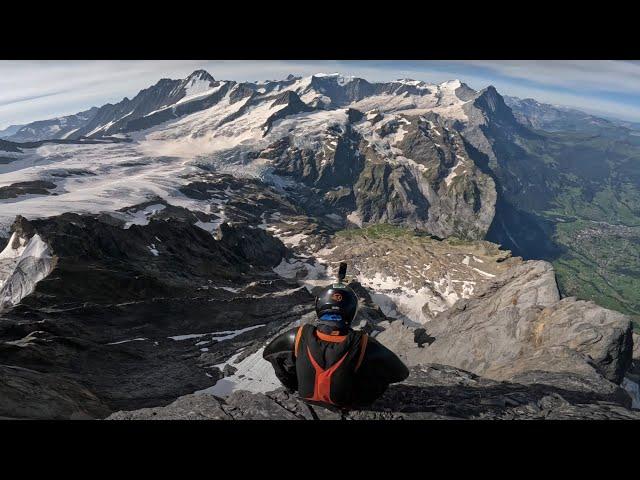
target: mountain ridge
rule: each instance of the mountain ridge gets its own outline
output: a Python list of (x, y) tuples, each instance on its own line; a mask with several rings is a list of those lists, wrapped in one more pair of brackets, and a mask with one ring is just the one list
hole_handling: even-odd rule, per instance
[[(637, 173), (632, 161), (640, 145), (640, 139), (629, 130), (606, 123), (604, 127), (592, 126), (585, 130), (578, 122), (573, 130), (541, 131), (522, 119), (527, 116), (491, 86), (477, 92), (456, 79), (438, 85), (407, 79), (379, 83), (333, 73), (288, 77), (283, 80), (253, 82), (218, 81), (204, 71), (196, 71), (183, 80), (164, 79), (117, 104), (103, 106), (100, 114), (63, 140), (26, 144), (26, 148), (5, 141), (0, 148), (14, 150), (1, 156), (0, 172), (10, 172), (4, 185), (11, 191), (31, 192), (21, 182), (50, 182), (60, 186), (50, 193), (48, 205), (39, 206), (36, 198), (5, 206), (4, 232), (16, 214), (36, 215), (48, 211), (59, 213), (71, 207), (64, 199), (76, 199), (78, 183), (21, 166), (54, 158), (70, 159), (73, 173), (84, 170), (72, 144), (104, 142), (103, 156), (146, 158), (147, 167), (138, 166), (130, 191), (132, 204), (144, 201), (150, 190), (171, 190), (164, 180), (161, 187), (149, 159), (167, 157), (159, 164), (171, 175), (181, 175), (179, 165), (202, 164), (243, 176), (256, 176), (297, 191), (296, 197), (314, 208), (335, 209), (335, 214), (352, 220), (353, 225), (381, 222), (420, 227), (439, 237), (454, 235), (489, 239), (526, 258), (544, 258), (560, 267), (563, 291), (616, 306), (626, 312), (640, 315), (640, 299), (631, 292), (631, 301), (619, 300), (629, 296), (627, 284), (637, 282), (623, 273), (624, 268), (600, 276), (605, 260), (601, 245), (583, 259), (585, 250), (575, 251), (575, 234), (564, 219), (583, 218), (602, 222), (602, 214), (594, 215), (594, 198), (602, 212), (612, 211), (627, 227), (640, 223), (634, 207), (638, 190)], [(95, 212), (106, 201), (92, 202), (84, 195), (82, 208)], [(577, 261), (581, 274), (578, 283), (568, 278)], [(121, 167), (114, 163), (112, 181), (117, 192), (123, 190), (114, 172)], [(277, 97), (289, 99), (290, 106), (278, 103)], [(48, 154), (54, 147), (62, 152), (58, 157)], [(625, 177), (618, 177), (617, 170), (626, 172)]]
[[(189, 82), (199, 81), (204, 83), (217, 84), (216, 80), (206, 70), (196, 70), (183, 79), (161, 79), (153, 85), (141, 90), (133, 98), (126, 97), (116, 104), (108, 103), (100, 107), (93, 107), (87, 111), (72, 115), (33, 122), (21, 126), (17, 133), (3, 137), (15, 142), (58, 139), (63, 138), (79, 138), (84, 135), (89, 136), (100, 133), (118, 133), (109, 131), (104, 127), (110, 123), (114, 124), (123, 119), (124, 111), (129, 109), (135, 99), (139, 97), (138, 104), (144, 103), (145, 97), (159, 95), (166, 97), (159, 102), (166, 108), (183, 98), (183, 94)], [(286, 86), (297, 81), (311, 88), (326, 88), (334, 80), (343, 85), (349, 84), (354, 91), (348, 94), (351, 99), (359, 98), (358, 90), (363, 84), (369, 92), (388, 90), (397, 93), (411, 92), (415, 93), (438, 85), (407, 79), (385, 82), (370, 83), (364, 79), (356, 77), (344, 77), (339, 74), (328, 74), (318, 73), (304, 77), (290, 75), (284, 80), (265, 81), (260, 83), (225, 81), (221, 83), (230, 83), (231, 87), (238, 85), (255, 91), (259, 90), (256, 86), (261, 86), (267, 93), (275, 88)], [(85, 123), (73, 130), (53, 131), (54, 122), (66, 122), (75, 117), (83, 119)], [(438, 86), (456, 83), (464, 90), (473, 90), (458, 80), (444, 82)], [(91, 123), (99, 109), (103, 110), (97, 122)], [(144, 115), (148, 115), (152, 110), (144, 108)], [(39, 125), (44, 125), (50, 130), (45, 130)], [(95, 128), (83, 128), (91, 126)]]

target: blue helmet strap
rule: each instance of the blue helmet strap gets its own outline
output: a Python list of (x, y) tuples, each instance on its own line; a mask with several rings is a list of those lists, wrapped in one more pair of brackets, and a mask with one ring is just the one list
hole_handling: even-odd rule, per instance
[(325, 313), (319, 317), (319, 323), (326, 325), (336, 330), (340, 330), (345, 328), (346, 324), (343, 320), (341, 315), (337, 314), (329, 313)]

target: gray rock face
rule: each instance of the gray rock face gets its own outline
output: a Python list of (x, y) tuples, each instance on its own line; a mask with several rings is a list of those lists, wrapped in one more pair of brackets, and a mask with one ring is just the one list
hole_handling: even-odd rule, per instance
[(631, 371), (634, 375), (638, 377), (638, 381), (640, 381), (640, 335), (634, 332), (633, 335), (633, 343), (632, 360)]
[(45, 181), (28, 181), (24, 182), (19, 182), (6, 186), (0, 187), (0, 199), (16, 198), (22, 195), (26, 195), (30, 194), (35, 195), (50, 195), (51, 193), (49, 190), (57, 188), (54, 183)]
[(222, 409), (222, 403), (216, 398), (210, 395), (187, 395), (182, 397), (165, 407), (146, 408), (132, 411), (119, 411), (107, 417), (107, 420), (229, 420), (233, 418)]
[(589, 377), (595, 382), (620, 382), (631, 361), (631, 321), (627, 316), (598, 306), (591, 302), (577, 301), (573, 298), (559, 299), (551, 264), (539, 261), (528, 261), (497, 277), (493, 283), (484, 286), (472, 299), (460, 300), (449, 310), (442, 313), (425, 325), (426, 332), (434, 341), (420, 347), (414, 341), (414, 330), (395, 321), (379, 336), (379, 340), (397, 353), (410, 365), (435, 362), (455, 366), (493, 379), (504, 380), (516, 378), (520, 374), (537, 370), (551, 372), (578, 372)]
[(250, 420), (276, 419), (281, 420), (369, 420), (384, 419), (388, 420), (483, 419), (640, 419), (640, 412), (629, 411), (630, 399), (621, 391), (597, 394), (574, 391), (568, 383), (563, 386), (549, 386), (548, 382), (526, 385), (514, 382), (498, 382), (477, 376), (469, 372), (444, 365), (428, 364), (414, 367), (408, 379), (403, 383), (390, 386), (383, 396), (368, 408), (343, 413), (316, 406), (309, 406), (282, 388), (265, 394), (255, 394), (243, 391), (235, 392), (225, 400), (208, 395), (190, 395), (180, 398), (165, 407), (117, 412), (108, 417), (109, 420), (227, 419)]
[(96, 395), (75, 381), (58, 377), (54, 375), (14, 366), (0, 365), (0, 417), (22, 419), (81, 419), (102, 418), (111, 411)]
[(424, 120), (418, 117), (404, 118), (405, 124), (386, 123), (379, 133), (387, 136), (398, 135), (402, 128), (402, 139), (396, 142), (395, 162), (388, 162), (385, 155), (374, 145), (365, 150), (370, 161), (355, 187), (358, 212), (365, 223), (384, 222), (417, 226), (439, 237), (455, 236), (476, 239), (483, 238), (493, 219), (496, 195), (494, 180), (481, 172), (469, 158), (460, 135), (442, 124), (436, 115), (430, 115)]
[(492, 223), (496, 198), (495, 184), (491, 177), (483, 173), (470, 158), (460, 134), (444, 125), (437, 115), (432, 114), (425, 117), (383, 116), (379, 114), (355, 115), (344, 125), (330, 125), (320, 148), (310, 143), (306, 144), (295, 138), (284, 137), (260, 152), (260, 156), (274, 161), (276, 174), (291, 177), (314, 190), (319, 202), (325, 204), (333, 212), (358, 217), (360, 225), (387, 223), (417, 227), (440, 237), (455, 236), (474, 239), (483, 238)]
[[(30, 222), (21, 219), (14, 225), (16, 233), (42, 242), (56, 257), (51, 273), (34, 285), (33, 292), (11, 308), (0, 313), (0, 364), (17, 372), (15, 381), (0, 381), (0, 416), (28, 418), (71, 418), (77, 410), (101, 418), (118, 409), (164, 405), (182, 395), (209, 387), (219, 379), (221, 373), (214, 366), (263, 336), (271, 335), (312, 308), (311, 297), (305, 289), (281, 279), (271, 269), (290, 253), (280, 241), (261, 230), (255, 231), (244, 225), (222, 227), (218, 240), (211, 233), (177, 218), (154, 219), (146, 225), (134, 225), (126, 229), (95, 216), (67, 215)], [(2, 293), (20, 283), (15, 274), (5, 284)], [(33, 265), (21, 265), (21, 272), (28, 273)]]
[(21, 152), (20, 145), (16, 143), (4, 140), (0, 140), (0, 151), (6, 152), (19, 153)]

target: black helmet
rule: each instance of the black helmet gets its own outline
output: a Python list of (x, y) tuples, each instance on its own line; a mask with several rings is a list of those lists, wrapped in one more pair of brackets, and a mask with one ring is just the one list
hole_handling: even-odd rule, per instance
[(333, 314), (340, 315), (342, 322), (346, 325), (350, 325), (356, 315), (358, 307), (358, 298), (352, 289), (341, 283), (335, 283), (323, 289), (316, 298), (315, 309), (319, 319), (326, 314)]

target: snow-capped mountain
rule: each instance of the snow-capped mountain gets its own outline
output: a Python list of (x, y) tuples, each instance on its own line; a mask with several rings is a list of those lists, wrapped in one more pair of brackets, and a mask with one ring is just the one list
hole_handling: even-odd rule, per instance
[(274, 95), (289, 92), (295, 93), (308, 107), (315, 108), (334, 109), (349, 106), (358, 109), (382, 108), (382, 110), (418, 110), (444, 113), (447, 117), (465, 119), (461, 108), (463, 101), (469, 100), (475, 92), (457, 80), (439, 85), (429, 85), (424, 82), (406, 79), (385, 83), (370, 83), (360, 78), (342, 76), (338, 74), (318, 74), (303, 78), (291, 76), (282, 81), (268, 81), (257, 83), (239, 83), (232, 81), (216, 81), (207, 71), (197, 70), (183, 80), (162, 79), (155, 85), (141, 91), (131, 99), (126, 98), (114, 105), (110, 104), (71, 116), (36, 122), (23, 126), (15, 135), (5, 137), (11, 141), (30, 141), (103, 136), (140, 130), (202, 110), (210, 108), (227, 97), (230, 105), (242, 100), (242, 106), (250, 107), (273, 99)]
[[(324, 74), (258, 83), (217, 82), (206, 72), (196, 71), (184, 80), (163, 80), (132, 98), (99, 108), (87, 122), (62, 138), (40, 139), (45, 144), (23, 145), (21, 151), (8, 156), (0, 170), (4, 184), (48, 179), (57, 185), (45, 202), (37, 198), (20, 198), (1, 212), (5, 226), (19, 213), (32, 217), (78, 210), (91, 211), (114, 210), (146, 200), (151, 192), (180, 201), (176, 195), (186, 172), (205, 164), (224, 171), (264, 178), (276, 183), (295, 181), (300, 189), (311, 188), (318, 204), (360, 224), (382, 221), (422, 226), (439, 236), (483, 237), (491, 223), (496, 194), (493, 180), (479, 169), (470, 157), (460, 132), (494, 113), (477, 112), (486, 92), (475, 92), (458, 80), (436, 85), (406, 79), (384, 83), (370, 83), (363, 79)], [(90, 147), (79, 146), (76, 142), (92, 140)], [(34, 130), (29, 124), (20, 131)]]
[[(553, 176), (538, 158), (529, 158), (522, 146), (546, 141), (521, 124), (493, 86), (476, 92), (457, 79), (436, 85), (409, 79), (378, 83), (332, 73), (252, 83), (217, 81), (205, 71), (196, 71), (183, 80), (164, 80), (115, 105), (104, 105), (68, 138), (19, 143), (1, 140), (0, 187), (0, 230), (9, 238), (9, 228), (18, 214), (30, 219), (56, 216), (68, 212), (102, 214), (125, 225), (136, 225), (176, 208), (188, 209), (190, 222), (212, 234), (224, 222), (247, 222), (272, 232), (305, 255), (315, 255), (327, 241), (312, 240), (320, 233), (346, 227), (365, 227), (382, 223), (414, 228), (440, 238), (489, 239), (525, 254), (551, 248), (549, 234), (530, 217), (531, 204), (542, 209), (557, 187), (546, 180)], [(455, 280), (431, 277), (435, 270), (419, 277), (435, 282), (430, 295), (415, 302), (402, 298), (391, 308), (413, 321), (423, 321), (473, 290), (471, 284), (480, 274), (467, 265)], [(251, 214), (239, 204), (246, 184), (257, 182), (278, 192), (277, 209), (262, 207)], [(292, 228), (277, 216), (286, 213), (322, 219), (314, 228)], [(212, 185), (224, 174), (231, 174), (241, 184), (233, 190)], [(309, 269), (303, 265), (282, 267), (295, 272)], [(428, 301), (433, 307), (426, 313), (420, 308)], [(414, 298), (421, 287), (415, 286), (408, 295)], [(370, 279), (376, 276), (371, 270), (362, 269)]]
[(505, 102), (512, 110), (517, 119), (522, 123), (532, 128), (554, 132), (559, 131), (570, 131), (599, 133), (611, 136), (624, 136), (626, 131), (639, 129), (638, 124), (633, 122), (627, 122), (620, 120), (606, 119), (577, 109), (559, 105), (555, 105), (539, 102), (532, 98), (522, 99), (517, 97), (505, 96)]
[(85, 125), (97, 114), (98, 108), (94, 107), (90, 109), (73, 115), (59, 117), (47, 120), (33, 122), (29, 124), (21, 126), (13, 133), (2, 137), (6, 139), (15, 142), (30, 142), (53, 139), (64, 139), (68, 138)]
[[(476, 92), (457, 79), (437, 85), (409, 79), (378, 83), (338, 74), (322, 74), (250, 83), (215, 79), (205, 71), (196, 71), (183, 80), (164, 80), (114, 105), (103, 105), (91, 115), (77, 114), (86, 120), (60, 135), (33, 137), (31, 142), (20, 145), (2, 139), (0, 171), (5, 204), (0, 216), (0, 227), (6, 229), (16, 215), (40, 216), (80, 210), (87, 212), (113, 211), (147, 201), (156, 195), (178, 204), (208, 210), (185, 200), (180, 191), (191, 174), (204, 168), (259, 179), (287, 190), (311, 209), (328, 211), (357, 226), (385, 222), (421, 228), (439, 237), (487, 238), (526, 256), (547, 256), (556, 251), (547, 228), (535, 215), (548, 210), (575, 175), (589, 175), (590, 169), (577, 168), (569, 159), (581, 152), (557, 153), (569, 148), (562, 139), (545, 137), (531, 128), (544, 106), (538, 103), (525, 111), (523, 104), (510, 99), (518, 118), (493, 86)], [(41, 186), (54, 184), (44, 199)], [(31, 123), (19, 131), (36, 130)]]
[(5, 128), (1, 130), (0, 131), (0, 139), (9, 137), (15, 134), (19, 129), (23, 127), (23, 125), (12, 125), (10, 126)]

